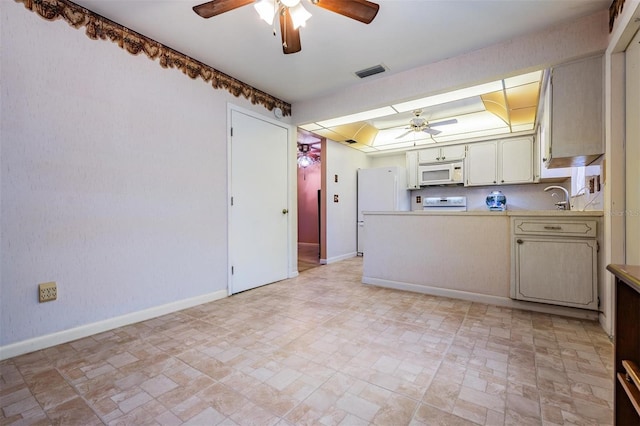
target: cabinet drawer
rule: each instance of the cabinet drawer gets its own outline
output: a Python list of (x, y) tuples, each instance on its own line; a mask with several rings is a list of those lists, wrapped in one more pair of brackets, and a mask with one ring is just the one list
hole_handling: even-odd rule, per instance
[(513, 235), (539, 235), (560, 236), (583, 237), (596, 237), (596, 229), (597, 221), (593, 220), (584, 220), (580, 219), (572, 220), (561, 220), (526, 218), (521, 219), (514, 219)]

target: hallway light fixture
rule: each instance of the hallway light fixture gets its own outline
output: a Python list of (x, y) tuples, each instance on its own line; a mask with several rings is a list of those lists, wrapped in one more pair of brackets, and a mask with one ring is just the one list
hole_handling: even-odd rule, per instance
[(298, 167), (304, 169), (316, 163), (320, 162), (320, 157), (319, 153), (312, 152), (309, 144), (299, 144), (298, 154), (297, 161)]

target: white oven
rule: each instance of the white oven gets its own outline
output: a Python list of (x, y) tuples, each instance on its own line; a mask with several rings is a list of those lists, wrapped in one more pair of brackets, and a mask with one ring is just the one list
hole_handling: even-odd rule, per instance
[(441, 163), (419, 164), (418, 167), (418, 177), (419, 185), (423, 186), (451, 184), (462, 184), (464, 179), (463, 166), (464, 162), (460, 161), (461, 162)]
[(423, 201), (423, 211), (440, 212), (456, 212), (467, 211), (467, 200), (465, 196), (452, 196), (448, 197), (425, 197)]

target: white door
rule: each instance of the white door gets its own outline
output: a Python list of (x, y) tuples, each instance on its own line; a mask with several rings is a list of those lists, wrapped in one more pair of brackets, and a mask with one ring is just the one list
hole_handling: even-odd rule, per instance
[(287, 278), (288, 274), (288, 219), (288, 128), (273, 123), (231, 108), (230, 169), (230, 184), (231, 204), (229, 210), (229, 246), (230, 278), (229, 292), (233, 294)]

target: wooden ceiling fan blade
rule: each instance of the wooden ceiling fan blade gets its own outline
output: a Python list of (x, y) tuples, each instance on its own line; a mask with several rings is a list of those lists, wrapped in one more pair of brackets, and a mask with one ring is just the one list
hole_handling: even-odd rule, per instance
[(299, 29), (294, 29), (292, 20), (289, 14), (288, 8), (284, 7), (280, 14), (280, 29), (282, 38), (283, 52), (287, 54), (295, 53), (301, 51), (301, 44), (299, 32)]
[(365, 0), (312, 0), (313, 3), (322, 8), (362, 22), (368, 24), (373, 21), (379, 10), (379, 5), (375, 3)]
[(209, 18), (240, 7), (250, 4), (254, 2), (254, 0), (213, 0), (193, 7), (194, 12), (200, 16), (204, 18)]

